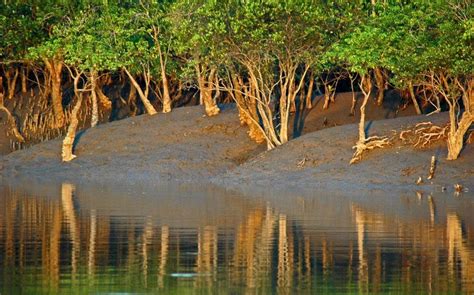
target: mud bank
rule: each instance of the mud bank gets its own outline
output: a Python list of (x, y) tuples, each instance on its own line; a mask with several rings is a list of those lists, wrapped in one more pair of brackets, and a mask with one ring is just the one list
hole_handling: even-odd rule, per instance
[(42, 143), (27, 149), (14, 152), (1, 158), (1, 175), (3, 179), (16, 178), (52, 179), (60, 181), (72, 181), (100, 183), (105, 182), (160, 182), (167, 181), (190, 182), (201, 182), (215, 175), (222, 174), (243, 162), (249, 157), (260, 152), (264, 148), (251, 142), (246, 133), (248, 129), (240, 126), (234, 108), (224, 109), (220, 115), (213, 117), (205, 117), (200, 107), (187, 107), (177, 109), (170, 113), (151, 116), (145, 115), (101, 125), (79, 133), (75, 151), (77, 158), (69, 163), (62, 163), (60, 157), (61, 143), (60, 139)]
[[(474, 191), (474, 145), (467, 145), (458, 161), (446, 161), (446, 147), (443, 142), (424, 150), (416, 150), (411, 147), (396, 144), (388, 148), (372, 151), (364, 155), (363, 161), (355, 165), (348, 165), (352, 155), (352, 145), (357, 141), (357, 124), (349, 124), (312, 131), (309, 124), (307, 133), (272, 151), (265, 151), (265, 147), (250, 141), (246, 133), (248, 129), (239, 125), (235, 107), (226, 107), (219, 116), (205, 117), (200, 107), (184, 107), (167, 114), (148, 116), (144, 115), (98, 126), (80, 133), (75, 152), (78, 158), (69, 163), (62, 163), (60, 159), (61, 140), (54, 140), (3, 156), (0, 160), (0, 174), (3, 181), (23, 179), (38, 181), (69, 181), (79, 183), (145, 183), (149, 184), (166, 182), (189, 183), (210, 183), (232, 189), (248, 190), (287, 189), (298, 191), (327, 190), (344, 192), (369, 191), (453, 191), (453, 185), (458, 183)], [(437, 124), (445, 124), (449, 118), (444, 114), (429, 116), (415, 116), (369, 121), (369, 135), (389, 135), (420, 122), (429, 120)], [(430, 159), (435, 154), (438, 160), (435, 179), (427, 180)], [(420, 176), (424, 181), (421, 185), (414, 184)]]
[[(263, 153), (212, 181), (227, 187), (251, 187), (270, 188), (278, 190), (289, 189), (305, 191), (310, 190), (328, 190), (352, 193), (358, 191), (405, 192), (414, 191), (437, 192), (445, 191), (449, 193), (454, 191), (454, 184), (462, 184), (466, 191), (474, 189), (474, 145), (467, 145), (457, 161), (446, 161), (447, 150), (444, 141), (425, 149), (415, 149), (397, 142), (387, 148), (370, 151), (365, 154), (362, 161), (356, 164), (348, 165), (354, 151), (350, 148), (357, 140), (357, 124), (350, 124), (309, 133), (271, 151)], [(370, 135), (394, 135), (411, 126), (427, 120), (440, 125), (445, 124), (448, 120), (446, 113), (429, 117), (421, 116), (406, 117), (368, 122)], [(427, 180), (432, 155), (436, 156), (437, 162), (435, 177), (431, 180)], [(421, 184), (416, 184), (419, 177), (423, 178)]]

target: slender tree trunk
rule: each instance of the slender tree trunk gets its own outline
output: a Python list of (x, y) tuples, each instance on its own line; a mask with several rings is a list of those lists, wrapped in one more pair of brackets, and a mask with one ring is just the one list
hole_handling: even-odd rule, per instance
[(264, 80), (263, 82), (261, 70), (258, 66), (254, 66), (252, 62), (247, 62), (247, 61), (242, 64), (247, 68), (248, 74), (248, 96), (254, 98), (259, 118), (259, 125), (261, 120), (263, 132), (266, 140), (268, 150), (272, 149), (276, 146), (281, 145), (280, 137), (275, 127), (274, 122), (271, 98), (272, 93), (266, 87)]
[(410, 96), (414, 105), (416, 112), (418, 115), (422, 114), (422, 112), (416, 98), (416, 96), (414, 92), (414, 88), (413, 83), (414, 82), (410, 81), (409, 80), (408, 85)]
[[(288, 98), (288, 89), (289, 85), (287, 84), (291, 83), (289, 77), (287, 76), (284, 83), (281, 85), (280, 108), (280, 123), (279, 138), (282, 145), (288, 141), (288, 128), (289, 112), (290, 106), (289, 104), (290, 102)], [(287, 75), (289, 74), (288, 72)]]
[(221, 93), (220, 88), (220, 83), (218, 75), (216, 74), (214, 78), (215, 80), (215, 87), (216, 89), (213, 99), (214, 102), (217, 102), (220, 97)]
[(328, 109), (330, 101), (330, 98), (332, 90), (329, 85), (325, 82), (323, 82), (324, 86), (324, 90), (325, 90), (324, 95), (324, 99), (323, 110)]
[(208, 116), (213, 116), (219, 114), (220, 110), (214, 101), (212, 97), (212, 84), (216, 73), (216, 69), (212, 68), (209, 75), (206, 80), (205, 73), (200, 72), (199, 66), (197, 66), (198, 82), (200, 90), (200, 99), (204, 105), (206, 114)]
[(295, 79), (298, 66), (290, 63), (283, 71), (282, 73), (285, 77), (285, 82), (281, 86), (280, 111), (280, 131), (279, 135), (281, 144), (288, 142), (288, 130), (290, 109), (291, 103), (296, 100), (296, 97), (300, 91), (303, 86), (306, 75), (309, 68), (310, 67), (306, 67), (304, 72), (301, 77), (301, 79), (297, 86)]
[(371, 94), (372, 87), (372, 83), (369, 74), (366, 74), (361, 77), (361, 84), (360, 82), (361, 89), (364, 95), (364, 99), (360, 108), (361, 115), (359, 123), (359, 139), (356, 144), (356, 145), (352, 148), (356, 150), (351, 160), (350, 159), (350, 164), (353, 164), (361, 160), (364, 151), (371, 150), (377, 148), (381, 148), (391, 143), (387, 137), (380, 137), (376, 136), (368, 137), (365, 130), (365, 109)]
[(4, 77), (0, 76), (0, 105), (3, 106), (4, 104), (4, 95), (3, 82), (3, 78)]
[(163, 108), (162, 113), (167, 113), (171, 111), (171, 100), (169, 92), (169, 84), (168, 79), (166, 75), (166, 67), (159, 44), (158, 45), (160, 62), (161, 72), (162, 81), (163, 85)]
[(306, 107), (307, 109), (311, 109), (312, 107), (312, 98), (314, 83), (314, 74), (315, 73), (311, 72), (310, 77), (310, 79), (308, 87), (308, 91), (307, 93), (305, 103), (306, 101)]
[(384, 97), (385, 85), (385, 80), (383, 74), (383, 70), (378, 67), (377, 66), (374, 70), (375, 78), (377, 89), (377, 105), (382, 105)]
[(205, 89), (205, 79), (204, 79), (202, 71), (199, 65), (196, 65), (195, 67), (198, 81), (198, 85), (199, 89), (200, 99), (199, 104), (202, 105), (204, 100), (203, 99), (205, 95), (204, 93)]
[(366, 106), (370, 97), (372, 86), (372, 84), (368, 75), (364, 75), (361, 82), (362, 88), (361, 86), (364, 96), (364, 98), (360, 108), (360, 118), (358, 130), (359, 130), (359, 143), (365, 143), (366, 141), (365, 124), (365, 117), (366, 113), (365, 112)]
[(264, 142), (265, 140), (262, 130), (258, 122), (259, 120), (256, 108), (255, 99), (246, 95), (244, 99), (243, 91), (244, 87), (242, 79), (235, 74), (232, 72), (231, 77), (233, 86), (231, 91), (235, 94), (232, 97), (235, 99), (239, 113), (239, 117), (241, 125), (245, 125), (249, 126), (249, 130), (248, 134), (251, 139), (258, 143)]
[(132, 85), (130, 85), (130, 89), (128, 97), (128, 103), (130, 107), (131, 116), (135, 116), (137, 112), (136, 97), (137, 93), (136, 88)]
[[(140, 86), (133, 76), (130, 73), (127, 69), (124, 69), (128, 76), (132, 84), (135, 88), (139, 95), (144, 105), (146, 110), (149, 115), (153, 115), (157, 113), (156, 109), (153, 106), (148, 99), (147, 95), (143, 92)], [(146, 88), (147, 87), (149, 86), (147, 82)], [(147, 93), (148, 93), (147, 89), (146, 92)]]
[(51, 60), (45, 59), (44, 61), (47, 69), (49, 72), (51, 84), (51, 94), (53, 109), (55, 115), (56, 123), (56, 127), (60, 127), (64, 126), (65, 120), (63, 107), (62, 102), (61, 82), (61, 78), (63, 63), (58, 60)]
[(97, 73), (96, 71), (92, 71), (90, 76), (91, 86), (91, 91), (92, 107), (91, 128), (95, 127), (98, 123), (99, 119), (98, 106), (98, 102), (96, 90), (97, 84)]
[(350, 114), (352, 116), (356, 115), (355, 114), (355, 110), (357, 102), (355, 90), (354, 92), (354, 82), (356, 79), (356, 77), (352, 77), (354, 76), (349, 72), (349, 77), (351, 85), (351, 90), (352, 98)]
[(172, 104), (169, 92), (169, 83), (165, 72), (164, 74), (164, 70), (162, 74), (163, 92), (163, 113), (166, 113), (171, 112)]
[[(290, 107), (289, 112), (291, 113), (295, 113), (296, 111), (296, 96), (291, 95), (290, 98)], [(296, 81), (293, 81), (289, 86), (289, 93), (294, 93), (296, 87), (295, 86)]]
[(13, 99), (14, 95), (15, 95), (17, 78), (18, 78), (19, 72), (18, 68), (14, 68), (12, 71), (12, 68), (9, 68), (9, 70), (5, 72), (5, 75), (7, 79), (8, 93), (8, 98), (9, 100)]
[(29, 71), (28, 66), (26, 66), (22, 68), (21, 75), (21, 89), (22, 93), (27, 93), (27, 80)]
[(239, 119), (241, 126), (247, 125), (250, 126), (250, 122), (251, 120), (246, 109), (246, 104), (244, 100), (244, 98), (242, 94), (242, 86), (240, 83), (239, 79), (236, 74), (232, 73), (231, 75), (232, 87), (231, 89), (234, 93), (233, 98), (234, 96), (235, 100), (238, 109), (239, 115)]
[(80, 74), (75, 77), (74, 82), (74, 88), (75, 92), (76, 102), (71, 113), (70, 122), (66, 135), (63, 141), (62, 148), (62, 162), (68, 162), (77, 157), (73, 153), (73, 147), (76, 135), (76, 131), (79, 123), (78, 117), (78, 113), (81, 107), (82, 102), (83, 98), (83, 94), (79, 92), (78, 86)]

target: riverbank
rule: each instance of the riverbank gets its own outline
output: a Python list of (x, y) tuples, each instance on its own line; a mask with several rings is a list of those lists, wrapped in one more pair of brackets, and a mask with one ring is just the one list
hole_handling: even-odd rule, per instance
[[(228, 106), (216, 117), (205, 117), (201, 107), (186, 107), (175, 109), (171, 113), (152, 116), (140, 116), (97, 126), (80, 133), (75, 153), (79, 157), (70, 163), (62, 163), (60, 159), (61, 139), (56, 139), (1, 157), (0, 174), (4, 181), (21, 178), (39, 181), (48, 180), (90, 183), (154, 183), (163, 182), (196, 183), (210, 182), (227, 188), (264, 190), (270, 187), (277, 189), (311, 190), (368, 191), (453, 191), (453, 184), (461, 184), (466, 188), (474, 189), (474, 145), (467, 145), (458, 161), (446, 161), (446, 146), (443, 141), (422, 150), (396, 143), (390, 147), (368, 152), (359, 164), (348, 165), (353, 152), (351, 148), (357, 140), (357, 116), (348, 116), (350, 100), (346, 94), (327, 110), (323, 111), (318, 105), (306, 115), (303, 135), (278, 148), (267, 152), (264, 145), (257, 145), (247, 137), (247, 127), (239, 125), (235, 106)], [(446, 114), (427, 116), (412, 116), (412, 110), (408, 109), (397, 114), (399, 118), (387, 119), (389, 113), (386, 108), (379, 108), (371, 104), (369, 128), (369, 134), (385, 135), (390, 136), (419, 122), (428, 121), (441, 125), (448, 121)], [(426, 180), (432, 155), (439, 159), (434, 179)], [(419, 186), (415, 183), (420, 176), (424, 180)]]

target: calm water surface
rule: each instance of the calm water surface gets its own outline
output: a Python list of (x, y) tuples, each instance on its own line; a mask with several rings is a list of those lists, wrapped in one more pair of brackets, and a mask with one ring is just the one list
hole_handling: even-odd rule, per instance
[(0, 294), (21, 294), (176, 293), (262, 294), (277, 293), (431, 293), (435, 294), (474, 293), (474, 196), (464, 194), (457, 197), (448, 192), (430, 196), (413, 194), (404, 195), (370, 194), (363, 196), (343, 196), (327, 193), (296, 195), (289, 193), (243, 195), (209, 187), (186, 186), (128, 187), (124, 188), (76, 186), (69, 183), (55, 185), (37, 185), (28, 187), (6, 185), (0, 186)]

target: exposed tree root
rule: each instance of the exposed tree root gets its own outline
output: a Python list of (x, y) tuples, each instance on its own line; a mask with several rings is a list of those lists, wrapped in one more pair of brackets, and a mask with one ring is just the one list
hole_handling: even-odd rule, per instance
[(423, 122), (417, 124), (412, 128), (402, 131), (399, 136), (403, 143), (412, 145), (416, 148), (425, 148), (437, 141), (446, 139), (449, 131), (448, 126), (443, 127), (435, 125), (431, 122)]
[(366, 151), (372, 150), (378, 148), (383, 148), (389, 145), (390, 145), (390, 141), (388, 137), (371, 136), (373, 137), (368, 137), (365, 141), (361, 142), (361, 141), (357, 142), (355, 146), (352, 148), (356, 150), (349, 164), (353, 164), (359, 162), (362, 158), (363, 153)]

